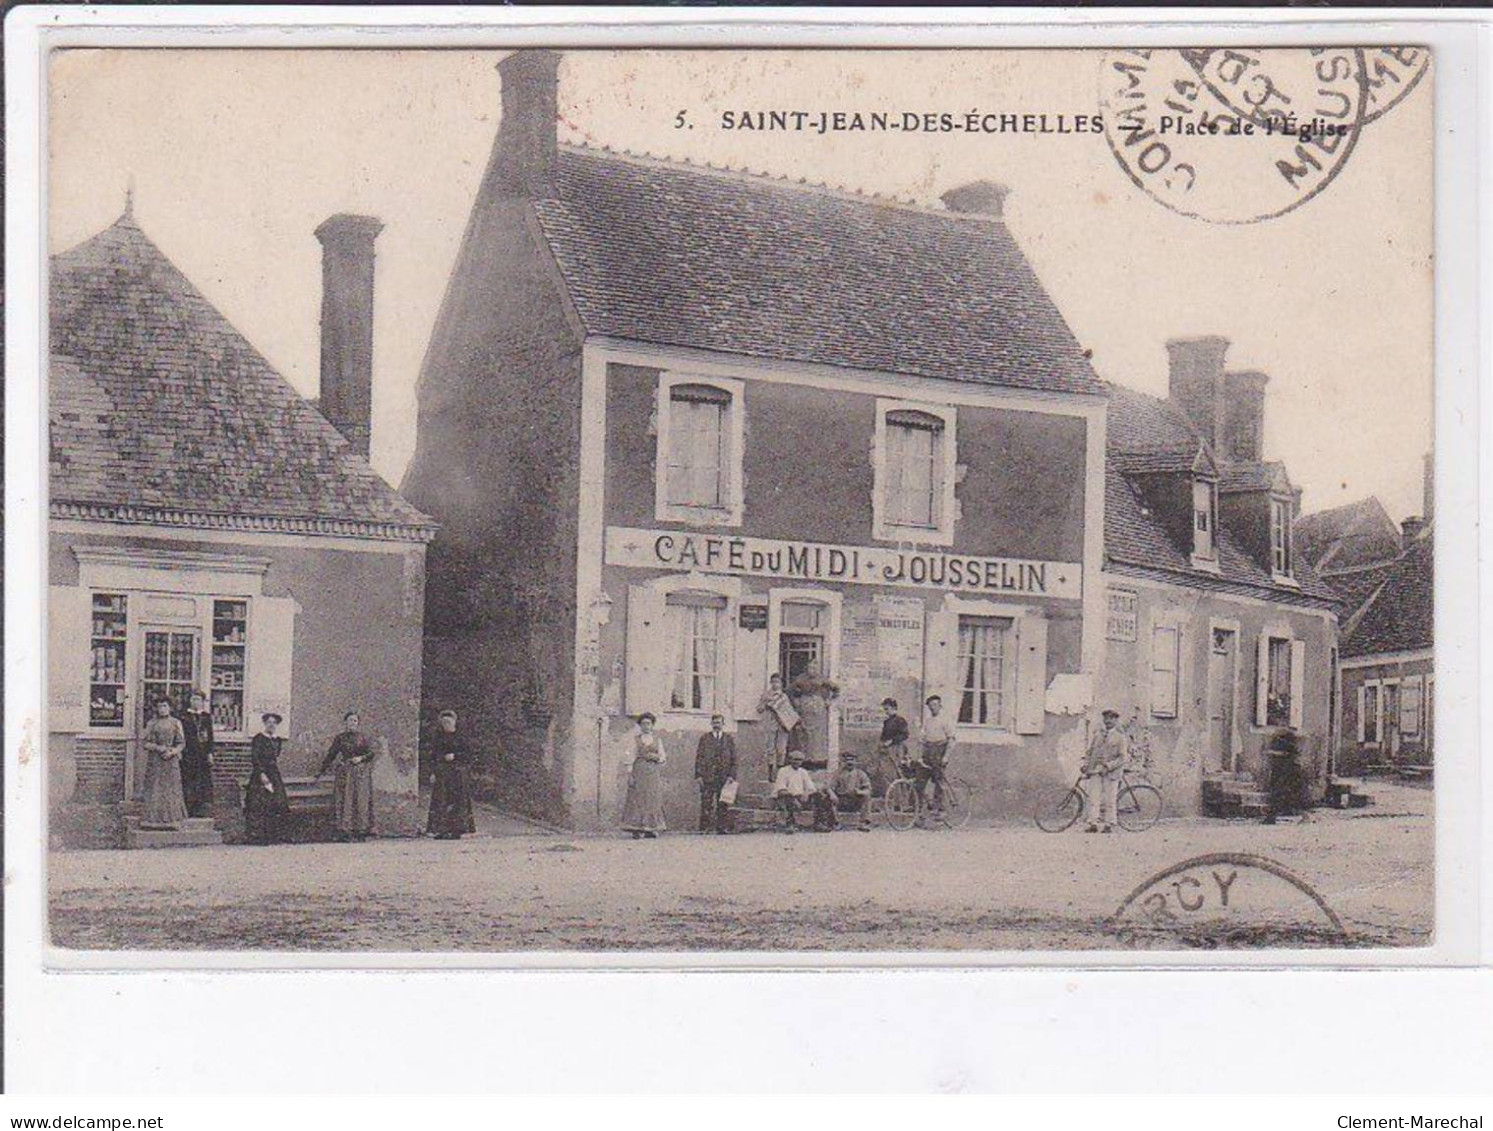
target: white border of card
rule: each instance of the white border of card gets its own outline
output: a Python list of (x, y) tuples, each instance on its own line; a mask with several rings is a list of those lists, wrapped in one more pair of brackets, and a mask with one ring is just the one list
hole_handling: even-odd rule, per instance
[[(1072, 1037), (1105, 1011), (1145, 1020), (1154, 1060), (1197, 1065), (1190, 1087), (1231, 1088), (1261, 1040), (1280, 1047), (1278, 1024), (1312, 998), (1331, 1003), (1340, 1046), (1318, 1039), (1274, 1080), (1285, 1090), (1338, 1070), (1341, 1086), (1372, 1085), (1378, 1071), (1348, 1057), (1353, 1023), (1395, 1048), (1414, 1079), (1447, 1082), (1486, 1055), (1493, 928), (1489, 830), (1493, 780), (1479, 765), (1490, 710), (1481, 709), (1479, 593), (1492, 557), (1478, 488), (1493, 489), (1481, 452), (1493, 397), (1478, 398), (1493, 335), (1478, 271), (1492, 245), (1476, 205), (1489, 199), (1488, 114), (1477, 88), (1487, 69), (1486, 22), (1464, 12), (1410, 20), (1391, 13), (1134, 11), (913, 11), (597, 9), (13, 8), (7, 19), (6, 779), (7, 1063), (15, 1080), (63, 1090), (160, 1086), (155, 1051), (105, 1034), (153, 1031), (165, 1049), (209, 1038), (192, 1027), (210, 1015), (230, 1061), (193, 1066), (190, 1087), (240, 1086), (258, 1034), (271, 1033), (283, 1064), (319, 1065), (324, 1039), (284, 1020), (312, 1009), (339, 1035), (387, 1024), (410, 1028), (365, 1050), (362, 1072), (423, 1087), (409, 1073), (437, 1062), (423, 1045), (448, 1016), (501, 1063), (469, 1046), (450, 1051), (447, 1066), (515, 1086), (668, 1086), (660, 1046), (686, 1058), (702, 1002), (752, 1002), (765, 1019), (734, 1020), (733, 1046), (769, 1049), (779, 1020), (806, 999), (822, 1020), (778, 1039), (797, 1059), (778, 1066), (772, 1087), (868, 1086), (895, 1062), (876, 1050), (853, 1055), (859, 1027), (884, 1038), (893, 1022), (943, 1054), (905, 1053), (907, 1087), (994, 1086), (1004, 1073), (993, 1057), (970, 1054), (981, 1040), (1034, 1067), (1025, 1084), (1073, 1088)], [(1122, 953), (454, 954), (68, 952), (45, 945), (42, 719), (45, 468), (42, 273), (45, 267), (45, 51), (66, 45), (356, 47), (701, 45), (1099, 47), (1146, 41), (1161, 44), (1419, 43), (1435, 50), (1436, 455), (1438, 511), (1457, 518), (1437, 528), (1438, 729), (1447, 756), (1436, 769), (1436, 933), (1432, 946), (1407, 950)], [(1137, 1077), (1098, 1057), (1084, 1086), (1129, 1088)], [(642, 1055), (627, 1010), (659, 1020)], [(482, 1017), (522, 1018), (528, 1033), (482, 1031)], [(1175, 1003), (1205, 998), (1224, 1003), (1190, 1015)], [(707, 970), (707, 983), (643, 972)], [(1102, 1022), (1110, 1041), (1129, 1042), (1136, 1031)], [(1206, 1044), (1220, 1055), (1199, 1066), (1195, 1050)], [(729, 1077), (706, 1071), (704, 1086), (729, 1086)], [(564, 1023), (567, 1008), (584, 1012), (585, 1026)], [(579, 978), (581, 971), (617, 970), (609, 979)], [(1401, 972), (1349, 978), (1344, 969)], [(555, 1049), (575, 1049), (566, 1072)], [(1029, 1027), (990, 1026), (998, 1015)], [(1122, 969), (1175, 968), (1141, 976)]]

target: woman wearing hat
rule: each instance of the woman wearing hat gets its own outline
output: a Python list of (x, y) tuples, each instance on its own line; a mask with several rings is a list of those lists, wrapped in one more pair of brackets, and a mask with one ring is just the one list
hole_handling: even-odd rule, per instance
[(431, 799), (426, 832), (437, 839), (459, 839), (462, 835), (476, 831), (469, 781), (470, 749), (457, 732), (457, 712), (449, 708), (441, 711), (438, 717), (438, 727), (430, 744), (434, 764)]
[(246, 838), (252, 844), (268, 844), (282, 839), (284, 818), (289, 814), (289, 803), (278, 761), (285, 740), (275, 733), (283, 719), (280, 714), (269, 710), (262, 715), (263, 730), (252, 738), (250, 749), (251, 771), (245, 795), (245, 816)]
[(622, 827), (636, 838), (654, 838), (666, 828), (662, 807), (663, 796), (662, 769), (666, 755), (661, 739), (654, 731), (656, 717), (649, 711), (638, 716), (638, 730), (634, 744), (634, 753), (622, 815)]

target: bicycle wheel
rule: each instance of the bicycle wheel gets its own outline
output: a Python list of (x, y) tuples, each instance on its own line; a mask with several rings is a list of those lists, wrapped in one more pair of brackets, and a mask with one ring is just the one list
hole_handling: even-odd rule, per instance
[(1161, 793), (1154, 787), (1147, 784), (1127, 784), (1119, 792), (1116, 803), (1116, 818), (1120, 826), (1127, 831), (1139, 832), (1148, 830), (1159, 821), (1163, 805)]
[(1040, 797), (1034, 812), (1034, 820), (1038, 827), (1045, 832), (1056, 833), (1066, 830), (1079, 820), (1085, 810), (1086, 798), (1082, 791), (1075, 786), (1058, 791), (1051, 791)]
[(884, 802), (884, 810), (888, 824), (895, 830), (904, 831), (911, 828), (919, 820), (921, 809), (921, 801), (914, 781), (904, 778), (898, 778), (889, 785)]
[(943, 807), (935, 811), (935, 816), (946, 828), (959, 829), (968, 824), (971, 817), (972, 790), (967, 782), (956, 778), (946, 778), (943, 784)]

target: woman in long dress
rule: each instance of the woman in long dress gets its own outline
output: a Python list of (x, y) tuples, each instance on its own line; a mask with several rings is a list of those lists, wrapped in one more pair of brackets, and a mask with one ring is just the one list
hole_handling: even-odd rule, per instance
[(140, 825), (144, 829), (163, 830), (177, 830), (188, 816), (183, 795), (180, 758), (185, 747), (185, 737), (181, 722), (173, 716), (170, 700), (163, 698), (156, 703), (156, 715), (146, 727), (142, 743), (146, 757), (143, 783), (144, 807)]
[(430, 807), (426, 832), (437, 839), (458, 839), (464, 834), (476, 832), (469, 780), (469, 768), (472, 760), (470, 748), (456, 732), (457, 713), (447, 708), (438, 715), (438, 728), (432, 740), (431, 749), (434, 764)]
[(654, 732), (656, 717), (650, 712), (645, 712), (638, 718), (639, 732), (635, 738), (634, 753), (622, 815), (622, 827), (635, 838), (653, 838), (666, 829), (663, 813), (663, 793), (662, 770), (666, 755), (661, 739)]
[(372, 832), (374, 824), (373, 763), (378, 753), (371, 741), (359, 729), (360, 720), (356, 711), (348, 711), (344, 717), (344, 730), (334, 738), (317, 776), (321, 777), (335, 765), (333, 808), (338, 830), (343, 837), (360, 840), (365, 838)]
[(250, 748), (251, 770), (245, 796), (245, 815), (246, 839), (252, 844), (268, 844), (282, 839), (284, 821), (289, 813), (289, 803), (278, 761), (285, 740), (274, 733), (283, 719), (278, 713), (266, 712), (262, 717), (263, 731), (253, 737)]

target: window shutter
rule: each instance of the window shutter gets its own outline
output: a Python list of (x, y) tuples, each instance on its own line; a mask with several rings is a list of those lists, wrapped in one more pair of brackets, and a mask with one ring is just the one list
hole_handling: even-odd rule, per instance
[(1031, 616), (1018, 619), (1018, 656), (1017, 679), (1016, 728), (1017, 734), (1039, 734), (1043, 732), (1045, 721), (1046, 660), (1048, 627), (1046, 618)]
[(48, 729), (52, 732), (77, 732), (87, 728), (89, 713), (88, 695), (91, 658), (91, 594), (89, 590), (70, 586), (51, 586), (49, 592), (48, 625)]
[(1365, 711), (1365, 687), (1361, 684), (1357, 689), (1356, 701), (1357, 711), (1357, 725), (1356, 730), (1358, 743), (1363, 743), (1366, 737), (1365, 724), (1366, 720)]
[(923, 697), (939, 694), (943, 699), (946, 711), (952, 711), (957, 719), (960, 694), (960, 686), (957, 676), (959, 619), (957, 613), (938, 607), (926, 617)]
[(283, 719), (278, 734), (292, 735), (292, 672), (294, 648), (294, 622), (298, 609), (293, 598), (261, 597), (251, 599), (248, 645), (249, 714), (245, 725), (253, 731), (264, 711), (273, 711), (281, 715)]
[(1297, 729), (1302, 728), (1304, 713), (1304, 685), (1306, 642), (1299, 640), (1291, 641), (1290, 726)]
[(904, 478), (904, 457), (903, 428), (889, 421), (885, 427), (884, 468), (885, 480), (883, 506), (883, 521), (888, 524), (898, 524), (904, 521), (905, 511), (903, 500)]
[(1261, 634), (1257, 642), (1257, 667), (1255, 724), (1263, 728), (1267, 722), (1269, 679), (1269, 635)]
[(668, 641), (664, 595), (646, 586), (633, 586), (629, 588), (628, 601), (625, 684), (627, 712), (634, 715), (647, 711), (657, 714), (668, 707), (664, 691), (664, 678), (675, 655), (677, 643)]

